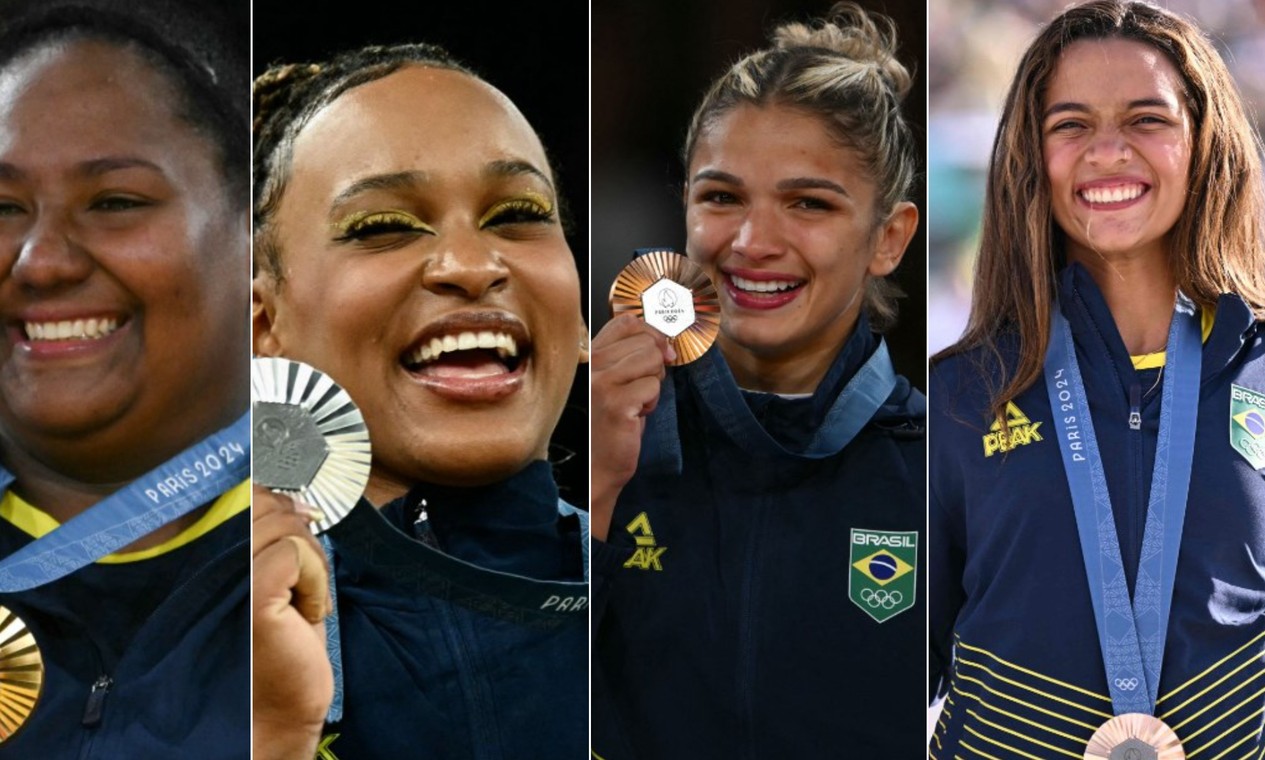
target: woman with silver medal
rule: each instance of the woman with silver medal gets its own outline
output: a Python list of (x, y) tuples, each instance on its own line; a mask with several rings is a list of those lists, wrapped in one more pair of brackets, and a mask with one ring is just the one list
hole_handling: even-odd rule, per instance
[[(594, 568), (593, 755), (609, 760), (692, 757), (834, 756), (915, 757), (920, 751), (923, 621), (918, 540), (924, 521), (922, 396), (895, 374), (879, 331), (893, 322), (895, 304), (888, 276), (903, 257), (919, 215), (910, 199), (919, 160), (901, 102), (910, 84), (909, 70), (897, 59), (895, 26), (850, 4), (841, 4), (813, 24), (785, 23), (773, 33), (770, 47), (747, 55), (716, 81), (695, 112), (685, 144), (686, 251), (719, 291), (720, 327), (716, 343), (705, 355), (651, 327), (656, 309), (671, 318), (689, 296), (663, 299), (653, 290), (644, 321), (618, 315), (595, 337), (592, 385)], [(867, 690), (840, 696), (854, 682)]]
[(185, 2), (87, 0), (83, 2), (5, 3), (0, 24), (0, 315), (5, 323), (0, 354), (0, 603), (25, 621), (29, 634), (6, 612), (0, 636), (0, 758), (145, 757), (238, 758), (248, 757), (248, 338), (243, 316), (249, 270), (246, 11), (245, 4), (205, 12)]
[(1224, 64), (1204, 35), (1186, 19), (1143, 3), (1102, 0), (1069, 9), (1043, 30), (1024, 55), (1007, 100), (993, 153), (972, 315), (964, 337), (932, 361), (931, 530), (932, 683), (945, 703), (930, 749), (932, 757), (1073, 757), (1102, 758), (1258, 757), (1261, 751), (1265, 638), (1265, 331), (1265, 257), (1260, 144)]
[[(256, 244), (259, 266), (254, 288), (255, 350), (275, 363), (304, 362), (329, 375), (360, 408), (373, 446), (364, 497), (316, 543), (308, 525), (328, 526), (330, 512), (259, 489), (255, 501), (254, 744), (256, 758), (355, 758), (576, 757), (584, 753), (587, 718), (585, 545), (587, 523), (559, 499), (547, 448), (588, 345), (576, 264), (564, 233), (556, 175), (534, 130), (511, 100), (433, 45), (401, 44), (348, 51), (324, 62), (275, 65), (256, 80)], [(309, 376), (287, 370), (273, 380), (303, 388)], [(278, 414), (269, 435), (279, 440), (289, 425)]]

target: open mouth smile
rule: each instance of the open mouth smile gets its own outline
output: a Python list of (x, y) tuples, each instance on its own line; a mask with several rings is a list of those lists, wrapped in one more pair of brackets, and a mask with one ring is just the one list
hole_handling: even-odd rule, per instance
[(400, 356), (399, 363), (414, 380), (443, 397), (461, 401), (493, 401), (514, 393), (521, 385), (530, 360), (532, 345), (524, 325), (515, 316), (502, 312), (473, 312), (450, 315), (428, 325)]
[(721, 272), (726, 291), (731, 301), (739, 307), (750, 309), (772, 309), (780, 307), (796, 299), (808, 280), (771, 272), (749, 272), (742, 274), (731, 272)]
[(1138, 182), (1130, 182), (1110, 185), (1101, 185), (1081, 188), (1077, 190), (1077, 196), (1081, 201), (1094, 208), (1110, 209), (1127, 207), (1141, 198), (1150, 191), (1150, 185)]

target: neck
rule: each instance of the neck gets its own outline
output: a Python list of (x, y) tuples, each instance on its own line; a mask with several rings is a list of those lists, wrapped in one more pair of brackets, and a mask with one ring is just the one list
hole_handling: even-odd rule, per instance
[[(12, 489), (26, 501), (62, 523), (72, 519), (211, 433), (230, 424), (242, 414), (246, 404), (226, 406), (197, 427), (198, 432), (190, 439), (189, 432), (151, 427), (146, 445), (124, 444), (122, 440), (138, 440), (136, 435), (88, 437), (71, 441), (57, 440), (19, 441), (0, 431), (0, 460), (14, 477)], [(172, 521), (125, 547), (123, 551), (133, 551), (158, 545), (173, 537), (195, 522), (206, 511), (204, 506)]]
[(842, 344), (816, 345), (793, 353), (777, 354), (760, 353), (738, 345), (722, 334), (718, 339), (718, 345), (739, 387), (746, 390), (785, 394), (810, 394), (814, 392), (834, 361)]
[(1176, 282), (1164, 260), (1155, 261), (1155, 257), (1140, 257), (1108, 261), (1098, 257), (1073, 257), (1087, 269), (1102, 293), (1126, 348), (1130, 355), (1136, 356), (1161, 351), (1166, 343), (1175, 300)]
[[(86, 482), (63, 474), (19, 448), (12, 446), (5, 440), (5, 466), (15, 475), (14, 490), (28, 503), (38, 508), (59, 522), (64, 523), (82, 513), (127, 485), (131, 479), (107, 482)], [(207, 510), (202, 507), (166, 524), (122, 548), (123, 552), (137, 551), (157, 546), (174, 537), (198, 520)]]
[(401, 497), (408, 493), (412, 484), (396, 477), (391, 473), (382, 471), (382, 469), (375, 466), (371, 470), (370, 476), (365, 489), (364, 497), (374, 506), (380, 508)]

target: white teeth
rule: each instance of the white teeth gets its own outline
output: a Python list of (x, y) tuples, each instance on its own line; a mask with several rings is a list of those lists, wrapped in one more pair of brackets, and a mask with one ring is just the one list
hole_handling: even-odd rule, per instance
[(1091, 188), (1080, 191), (1081, 196), (1087, 201), (1092, 204), (1116, 203), (1135, 199), (1143, 193), (1145, 188), (1140, 184), (1114, 186), (1107, 188)]
[(479, 349), (494, 349), (500, 358), (517, 357), (518, 351), (515, 339), (509, 334), (491, 331), (467, 332), (433, 338), (410, 353), (406, 358), (408, 364), (419, 364), (438, 359), (443, 354), (449, 352)]
[(776, 292), (783, 291), (798, 286), (803, 281), (779, 280), (749, 280), (735, 275), (731, 275), (731, 280), (737, 288), (744, 291), (759, 292)]
[(27, 339), (45, 341), (98, 339), (106, 336), (118, 329), (118, 318), (90, 318), (52, 322), (25, 322), (23, 326)]

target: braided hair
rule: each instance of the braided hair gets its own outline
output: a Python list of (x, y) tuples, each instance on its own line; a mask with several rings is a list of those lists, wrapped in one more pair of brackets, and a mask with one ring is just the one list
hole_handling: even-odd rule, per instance
[(175, 114), (215, 147), (229, 199), (238, 204), (245, 201), (248, 178), (248, 104), (243, 94), (249, 78), (245, 12), (235, 17), (226, 9), (182, 0), (9, 0), (0, 3), (0, 70), (27, 52), (44, 45), (86, 40), (104, 41), (135, 53), (172, 84), (179, 100), (174, 106)]
[(256, 79), (253, 88), (254, 119), (252, 127), (254, 142), (253, 218), (256, 235), (257, 260), (276, 281), (281, 281), (280, 250), (269, 224), (279, 204), (289, 177), (295, 139), (315, 115), (349, 89), (385, 77), (407, 65), (419, 65), (456, 71), (478, 78), (472, 71), (456, 61), (440, 47), (428, 44), (412, 43), (386, 46), (370, 46), (340, 54), (326, 62), (276, 64)]

